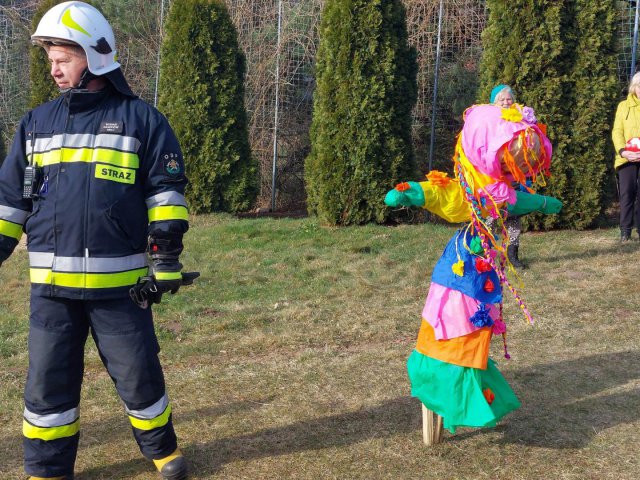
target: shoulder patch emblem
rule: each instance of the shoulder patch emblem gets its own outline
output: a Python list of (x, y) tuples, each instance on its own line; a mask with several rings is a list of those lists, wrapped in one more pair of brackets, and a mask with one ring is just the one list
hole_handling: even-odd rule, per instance
[(163, 159), (164, 163), (166, 172), (171, 175), (177, 175), (182, 173), (182, 169), (181, 164), (178, 160), (179, 160), (179, 155), (176, 153), (163, 153)]

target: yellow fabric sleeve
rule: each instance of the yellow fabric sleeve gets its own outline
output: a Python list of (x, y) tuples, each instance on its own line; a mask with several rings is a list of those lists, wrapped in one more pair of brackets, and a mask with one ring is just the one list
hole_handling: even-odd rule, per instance
[(425, 203), (424, 208), (437, 215), (450, 223), (458, 223), (470, 221), (470, 208), (464, 197), (462, 188), (457, 180), (452, 180), (446, 185), (436, 185), (428, 181), (423, 182), (419, 182), (424, 192), (425, 198)]

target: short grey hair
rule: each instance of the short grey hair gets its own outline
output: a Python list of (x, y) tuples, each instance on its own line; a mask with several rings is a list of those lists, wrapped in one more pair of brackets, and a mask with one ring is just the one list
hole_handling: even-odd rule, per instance
[(634, 89), (637, 87), (640, 87), (640, 72), (636, 72), (633, 76), (628, 87), (629, 93), (634, 93)]
[(44, 48), (44, 49), (48, 54), (51, 47), (56, 46), (62, 46), (67, 48), (72, 51), (75, 55), (86, 58), (86, 54), (83, 48), (78, 44), (73, 42), (61, 41), (62, 42), (45, 40), (44, 41), (40, 40), (36, 43), (33, 43)]

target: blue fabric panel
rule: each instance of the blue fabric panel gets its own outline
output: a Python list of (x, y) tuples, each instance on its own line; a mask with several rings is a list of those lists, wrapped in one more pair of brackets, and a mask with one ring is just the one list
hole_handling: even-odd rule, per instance
[[(432, 276), (432, 281), (445, 287), (462, 292), (468, 296), (484, 303), (498, 303), (502, 301), (502, 289), (497, 274), (493, 269), (488, 272), (481, 273), (477, 271), (475, 263), (478, 257), (465, 248), (465, 237), (467, 246), (471, 244), (472, 236), (467, 230), (458, 230), (454, 236), (449, 242), (434, 269)], [(452, 266), (460, 260), (464, 260), (464, 276), (458, 276), (453, 272)], [(494, 287), (493, 292), (486, 292), (483, 288), (487, 279), (492, 280)]]

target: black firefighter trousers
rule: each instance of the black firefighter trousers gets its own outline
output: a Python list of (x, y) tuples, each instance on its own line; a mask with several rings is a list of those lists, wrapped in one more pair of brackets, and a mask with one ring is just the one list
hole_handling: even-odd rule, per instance
[(143, 455), (149, 459), (158, 459), (174, 453), (177, 446), (163, 374), (158, 356), (159, 346), (155, 333), (150, 309), (140, 309), (128, 298), (109, 300), (76, 300), (32, 295), (29, 338), (29, 367), (24, 395), (25, 405), (23, 428), (25, 470), (27, 474), (44, 478), (73, 474), (79, 438), (79, 406), (84, 367), (84, 349), (86, 340), (90, 331), (98, 349), (100, 357), (115, 385), (117, 391), (125, 406), (135, 438)]

